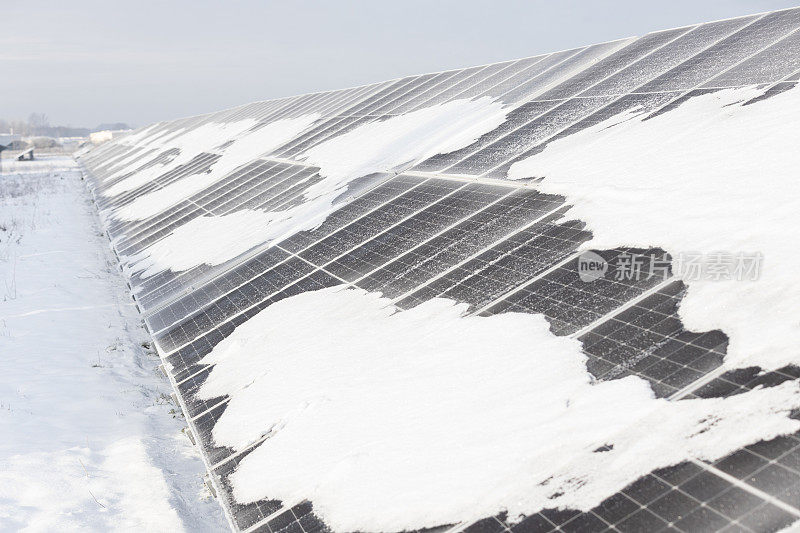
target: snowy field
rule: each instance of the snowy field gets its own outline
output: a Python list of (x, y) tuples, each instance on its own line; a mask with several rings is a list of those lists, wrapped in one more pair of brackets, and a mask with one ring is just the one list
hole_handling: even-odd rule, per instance
[(202, 482), (203, 462), (182, 431), (186, 422), (170, 398), (170, 386), (157, 369), (159, 362), (132, 303), (77, 167), (69, 158), (54, 158), (31, 162), (4, 161), (0, 182), (0, 436), (0, 531), (72, 531), (76, 530), (215, 531), (228, 529), (221, 511)]

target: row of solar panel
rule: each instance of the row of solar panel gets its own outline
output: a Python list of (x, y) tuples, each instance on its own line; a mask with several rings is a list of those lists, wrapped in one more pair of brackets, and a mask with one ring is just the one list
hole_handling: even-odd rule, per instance
[[(187, 213), (186, 218), (175, 217), (165, 222), (164, 220), (146, 221), (124, 229), (126, 237), (120, 248), (121, 253), (128, 255), (136, 253), (193, 215), (198, 216), (206, 212), (216, 214), (229, 213), (240, 208), (253, 208), (280, 209), (282, 205), (274, 203), (266, 204), (259, 202), (263, 197), (259, 196), (265, 188), (270, 189), (273, 181), (262, 175), (251, 176), (250, 180), (238, 189), (245, 188), (244, 192), (237, 196), (236, 184), (229, 182), (239, 177), (234, 174), (211, 190), (202, 192), (204, 197), (183, 202), (189, 206), (182, 210)], [(646, 100), (663, 104), (681, 95), (670, 93), (653, 95), (634, 95), (624, 102), (616, 102), (590, 117), (573, 126), (571, 130), (576, 130), (614, 115)], [(170, 173), (158, 179), (170, 182), (190, 174), (204, 171), (203, 165), (210, 165), (214, 160), (209, 161), (210, 155), (202, 155), (179, 171)], [(302, 184), (309, 186), (320, 179), (318, 175), (311, 176), (296, 169), (290, 169), (295, 181), (283, 182), (283, 185), (296, 185), (289, 192), (295, 198), (303, 194), (304, 188)], [(209, 206), (204, 204), (210, 195), (216, 193), (227, 197), (229, 190), (233, 195), (222, 209), (215, 210), (215, 206)], [(161, 183), (150, 183), (115, 201), (119, 205), (145, 192), (161, 185)], [(142, 235), (143, 225), (151, 231), (155, 230), (156, 235), (149, 239), (140, 240), (126, 246), (130, 240), (135, 240)], [(514, 123), (514, 114), (522, 111), (523, 107), (513, 111), (505, 125), (489, 135), (496, 135), (496, 132), (506, 126)], [(514, 135), (519, 138), (528, 140), (535, 137), (528, 132), (515, 130)], [(110, 230), (113, 236), (116, 232), (116, 227), (112, 226)], [(282, 179), (286, 174), (280, 174), (277, 178)], [(535, 120), (536, 125), (544, 120)], [(427, 163), (423, 163), (420, 167), (425, 167)], [(232, 189), (227, 186), (232, 185)]]
[[(547, 221), (546, 213), (558, 213), (561, 203), (559, 199), (538, 194), (533, 191), (508, 189), (503, 193), (496, 187), (481, 185), (463, 185), (457, 182), (415, 179), (405, 176), (400, 176), (375, 189), (371, 194), (384, 201), (386, 197), (385, 187), (397, 194), (396, 185), (402, 183), (400, 198), (425, 183), (435, 182), (434, 192), (444, 184), (446, 189), (437, 191), (437, 197), (453, 199), (453, 191), (473, 192), (471, 200), (484, 203), (483, 216), (468, 218), (469, 223), (451, 220), (450, 229), (440, 234), (439, 239), (430, 241), (431, 255), (452, 253), (453, 262), (431, 263), (432, 270), (423, 271), (423, 276), (440, 274), (454, 264), (463, 263), (464, 278), (475, 280), (475, 286), (469, 282), (459, 284), (455, 278), (449, 281), (451, 285), (463, 287), (479, 297), (485, 298), (487, 286), (496, 283), (511, 283), (515, 280), (528, 281), (537, 270), (545, 270), (553, 262), (552, 258), (535, 261), (546, 249), (544, 242), (552, 242), (561, 258), (589, 236), (579, 225), (569, 224), (556, 229), (557, 224)], [(589, 324), (595, 320), (602, 309), (615, 309), (626, 301), (631, 292), (641, 293), (652, 286), (657, 286), (668, 272), (640, 283), (630, 283), (614, 280), (613, 274), (607, 281), (597, 281), (607, 286), (601, 290), (580, 281), (573, 260), (526, 287), (530, 291), (525, 299), (530, 306), (527, 311), (544, 311), (549, 318), (566, 313), (565, 320), (552, 319), (558, 326), (559, 333), (574, 333), (582, 325)], [(676, 282), (668, 285), (667, 297), (658, 292), (641, 303), (642, 314), (650, 315), (636, 322), (637, 335), (615, 335), (609, 331), (601, 332), (617, 342), (620, 351), (632, 348), (624, 342), (629, 339), (632, 345), (641, 348), (641, 336), (659, 334), (654, 338), (647, 338), (654, 348), (662, 348), (652, 356), (651, 363), (668, 360), (672, 352), (680, 370), (710, 352), (708, 340), (692, 344), (698, 336), (683, 331), (675, 313), (678, 300)], [(196, 360), (234, 327), (230, 324), (167, 358), (174, 366), (177, 380), (189, 375), (179, 386), (189, 413), (196, 416), (194, 426), (202, 443), (211, 443), (210, 433), (215, 421), (227, 406), (224, 398), (199, 403), (193, 394), (207, 373), (193, 365)], [(473, 242), (482, 240), (481, 236), (497, 235), (501, 238), (536, 219), (544, 226), (549, 224), (554, 231), (542, 239), (543, 231), (531, 231), (531, 226), (507, 239), (487, 257), (478, 256), (471, 259), (485, 264), (484, 268), (476, 268), (469, 258), (476, 254)], [(296, 253), (314, 249), (309, 243), (323, 243), (325, 239), (318, 239), (323, 235), (330, 235), (330, 230), (339, 224), (326, 222), (313, 237), (300, 232), (285, 245)], [(213, 465), (232, 456), (231, 450), (217, 449), (206, 444), (206, 453)], [(314, 287), (321, 283), (336, 284), (341, 282), (317, 270), (316, 274), (307, 275), (308, 287)], [(671, 392), (701, 373), (694, 370), (691, 374), (681, 373), (673, 379), (681, 378), (667, 392)], [(379, 233), (383, 227), (375, 222), (385, 214), (355, 226)], [(324, 261), (337, 253), (326, 245), (316, 249)], [(284, 295), (280, 294), (240, 316), (244, 318)], [(651, 379), (655, 383), (659, 377), (669, 377), (661, 368), (658, 374), (653, 368)], [(328, 240), (350, 250), (352, 242), (342, 242), (338, 238)], [(253, 269), (260, 272), (269, 272), (269, 268), (262, 262)], [(292, 256), (281, 254), (271, 258), (273, 263)], [(395, 215), (410, 222), (414, 217), (402, 216), (407, 212), (401, 211)], [(392, 263), (387, 259), (381, 259), (397, 266), (405, 264), (402, 259)], [(412, 272), (419, 262), (407, 263)], [(469, 297), (450, 296), (463, 301), (469, 301)], [(406, 276), (393, 274), (394, 279), (403, 280)], [(343, 213), (343, 222), (353, 217)], [(488, 275), (476, 274), (479, 270), (488, 271)], [(414, 292), (404, 287), (397, 292)], [(719, 354), (715, 359), (717, 366), (722, 358)], [(486, 193), (495, 188), (494, 196)], [(505, 293), (508, 289), (500, 289), (497, 293)], [(660, 300), (667, 300), (666, 309)], [(344, 236), (358, 234), (343, 232)], [(428, 198), (422, 205), (431, 204)], [(479, 241), (478, 250), (485, 244)], [(289, 288), (287, 295), (296, 292)], [(283, 249), (283, 242), (276, 249)], [(526, 291), (518, 291), (521, 297)], [(409, 223), (409, 227), (420, 227)], [(493, 212), (487, 206), (495, 207)], [(369, 254), (370, 260), (376, 256)], [(417, 208), (417, 212), (426, 210)]]
[[(396, 107), (410, 107), (410, 101), (417, 99), (420, 92), (426, 93), (425, 89), (432, 83), (431, 79), (439, 77), (454, 78), (453, 72), (445, 73), (415, 76), (398, 80), (360, 104), (347, 109), (343, 114), (349, 117), (356, 113), (364, 113), (377, 112), (374, 108), (382, 102), (389, 101), (383, 106), (388, 108), (376, 116), (381, 117), (390, 116)], [(477, 84), (488, 84), (491, 92), (492, 88), (507, 81), (502, 77), (498, 77), (496, 71), (509, 68), (508, 63), (470, 69), (461, 72), (470, 75), (456, 84), (456, 80), (438, 81), (433, 85), (446, 84), (445, 88), (455, 89), (455, 94), (450, 95), (449, 100), (457, 97)], [(444, 97), (441, 88), (438, 94), (421, 100), (410, 109), (416, 109), (442, 102)], [(576, 69), (578, 65), (568, 68), (563, 64), (561, 68), (555, 69), (554, 76), (563, 77)], [(592, 49), (599, 49), (583, 59), (580, 65), (592, 60), (608, 46), (600, 45)], [(285, 118), (285, 111), (280, 113), (272, 115), (265, 122)], [(539, 57), (512, 63), (541, 62)], [(486, 81), (484, 70), (491, 70), (494, 75)], [(113, 200), (117, 206), (126, 199), (122, 198)], [(133, 192), (132, 197), (138, 196), (138, 192)], [(112, 181), (107, 185), (113, 185), (117, 181)], [(340, 121), (340, 115), (333, 121)], [(307, 110), (317, 112), (317, 108)], [(370, 121), (371, 117), (363, 120)], [(450, 86), (455, 83), (455, 87)], [(98, 177), (103, 177), (98, 173)]]
[[(626, 520), (615, 523), (610, 514), (604, 512), (605, 521), (594, 513), (543, 513), (515, 526), (514, 530), (550, 530), (560, 524), (560, 530), (580, 530), (587, 527), (602, 528), (613, 524), (622, 530), (657, 530), (670, 522), (686, 530), (723, 527), (738, 519), (738, 524), (729, 528), (744, 530), (750, 525), (756, 530), (777, 529), (795, 521), (797, 514), (771, 503), (692, 463), (688, 463), (646, 477), (627, 490), (634, 498), (621, 493), (614, 498), (614, 504), (618, 506), (624, 497), (633, 507), (618, 513)], [(680, 323), (674, 315), (680, 292), (680, 282), (674, 282), (607, 323), (602, 334), (595, 334), (601, 342), (611, 340), (614, 347), (622, 346), (630, 350), (632, 346), (614, 338), (620, 329), (638, 328), (641, 334), (661, 335), (681, 331)], [(659, 364), (670, 359), (645, 351), (650, 361), (636, 365), (644, 368), (658, 366), (657, 374), (672, 373), (677, 368), (689, 368), (692, 362), (699, 365), (690, 374), (697, 376), (718, 365), (722, 358), (727, 340), (720, 332), (697, 334), (682, 332), (682, 337), (665, 353), (678, 352), (682, 354), (678, 360), (667, 365)], [(786, 468), (768, 464), (761, 458), (764, 468), (747, 480), (757, 487), (761, 485), (776, 492), (796, 508), (797, 473)], [(309, 504), (301, 504), (273, 521), (286, 525), (286, 514), (295, 519), (290, 524), (312, 531), (318, 522), (311, 517)], [(659, 475), (666, 477), (674, 470), (686, 477), (670, 488)], [(795, 369), (786, 369), (787, 373), (776, 379), (793, 379), (798, 375)], [(778, 440), (786, 446), (796, 446), (796, 438), (786, 437)], [(798, 453), (796, 449), (786, 452), (786, 458)], [(738, 463), (733, 458), (726, 458), (719, 462)], [(756, 378), (760, 385), (771, 378)], [(497, 519), (491, 519), (502, 529), (504, 525)], [(749, 450), (736, 453), (751, 457)], [(774, 447), (774, 441), (758, 446)], [(775, 476), (781, 479), (780, 483), (772, 483)], [(666, 313), (660, 312), (665, 307), (672, 310)], [(773, 378), (782, 374), (778, 372), (770, 374)], [(656, 346), (663, 348), (664, 344), (657, 341)], [(622, 338), (631, 337), (623, 333)], [(611, 505), (606, 502), (603, 509)]]
[[(174, 378), (201, 443), (222, 484), (243, 455), (213, 446), (209, 431), (227, 404), (224, 398), (201, 403), (193, 394), (208, 372), (195, 363), (237, 325), (275, 301), (302, 291), (347, 282), (387, 294), (403, 309), (439, 294), (472, 304), (473, 312), (489, 314), (511, 310), (544, 313), (556, 334), (576, 335), (583, 342), (590, 371), (599, 379), (612, 379), (633, 373), (649, 380), (658, 395), (675, 397), (688, 387), (688, 397), (701, 397), (749, 387), (742, 376), (725, 374), (701, 386), (698, 382), (721, 363), (728, 340), (722, 332), (691, 333), (684, 330), (676, 313), (684, 288), (665, 271), (637, 280), (606, 278), (588, 285), (577, 277), (575, 249), (591, 235), (578, 222), (565, 220), (563, 200), (524, 189), (468, 183), (409, 174), (390, 179), (375, 177), (375, 188), (335, 210), (317, 230), (300, 232), (273, 247), (252, 252), (217, 269), (206, 267), (132, 280), (162, 355), (174, 366)], [(798, 67), (795, 46), (798, 10), (787, 11), (656, 33), (636, 41), (618, 42), (489, 67), (496, 86), (519, 76), (517, 105), (504, 125), (465, 149), (418, 164), (417, 170), (490, 175), (548, 142), (640, 104), (648, 112), (669, 109), (701, 89), (791, 80)], [(688, 462), (674, 469), (698, 469), (694, 474), (712, 477), (722, 493), (753, 501), (753, 510), (713, 504), (723, 496), (693, 494), (691, 477), (671, 480), (666, 472), (653, 473), (589, 513), (544, 512), (510, 528), (515, 531), (577, 528), (591, 523), (626, 527), (674, 523), (678, 528), (738, 519), (739, 526), (785, 522), (799, 502), (786, 496), (790, 509), (778, 506), (701, 466)], [(212, 214), (224, 214), (243, 208), (277, 209), (301, 195), (305, 184), (319, 178), (316, 169), (267, 159), (247, 165), (192, 199), (141, 223), (113, 225), (119, 251), (128, 254), (145, 248), (209, 206)], [(271, 155), (294, 159), (307, 148), (367, 122), (427, 105), (438, 97), (457, 96), (465, 81), (488, 67), (410, 78), (360, 89), (371, 97), (341, 110)], [(268, 521), (266, 517), (282, 508), (277, 501), (240, 506), (224, 494), (239, 526), (275, 531), (312, 531), (323, 527), (305, 502)], [(307, 95), (298, 99), (247, 106), (225, 113), (192, 119), (182, 125), (258, 115), (269, 120), (310, 109), (321, 96)], [(183, 168), (107, 204), (116, 206), (204, 167), (216, 154), (201, 154)], [(131, 149), (111, 152), (86, 162), (98, 179), (109, 171), (108, 159), (130, 157)], [(508, 529), (501, 516), (470, 526), (471, 530)], [(661, 254), (658, 250), (616, 250), (603, 252), (609, 260), (624, 253)], [(781, 487), (790, 489), (799, 477), (787, 467)], [(651, 499), (649, 484), (665, 488)], [(174, 132), (183, 126), (175, 123), (163, 127)], [(678, 521), (669, 514), (682, 505)], [(770, 374), (792, 376), (794, 369)], [(789, 85), (777, 83), (775, 92)]]

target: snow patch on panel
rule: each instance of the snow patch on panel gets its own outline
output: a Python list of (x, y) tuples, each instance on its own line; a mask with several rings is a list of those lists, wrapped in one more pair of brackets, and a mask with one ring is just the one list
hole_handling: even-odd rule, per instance
[[(113, 197), (137, 188), (148, 183), (161, 175), (189, 162), (200, 153), (213, 150), (219, 146), (238, 137), (258, 123), (252, 119), (246, 119), (229, 123), (208, 122), (190, 130), (179, 130), (168, 135), (162, 134), (149, 138), (137, 146), (143, 149), (155, 149), (149, 158), (137, 161), (137, 167), (152, 163), (162, 153), (167, 150), (177, 150), (178, 154), (169, 160), (136, 172), (102, 191), (104, 197)], [(139, 152), (135, 152), (118, 163), (121, 168), (107, 177), (104, 181), (108, 182), (124, 175), (131, 170), (127, 167)]]
[(143, 271), (141, 277), (146, 278), (161, 271), (170, 269), (176, 271), (185, 270), (201, 264), (217, 265), (225, 262), (268, 240), (271, 234), (270, 225), (274, 220), (269, 214), (261, 211), (245, 209), (225, 216), (206, 216), (198, 217), (174, 230), (170, 235), (150, 246), (145, 253), (125, 258), (133, 271)]
[(313, 147), (301, 155), (306, 161), (321, 168), (320, 173), (329, 179), (319, 184), (319, 189), (339, 188), (338, 182), (380, 171), (389, 171), (403, 165), (426, 159), (436, 154), (452, 152), (472, 143), (485, 133), (493, 130), (505, 121), (508, 110), (503, 104), (488, 97), (482, 97), (473, 100), (459, 99), (378, 121), (365, 124)]
[[(271, 306), (240, 326), (200, 362), (215, 365), (198, 394), (204, 400), (228, 394), (232, 399), (213, 430), (214, 443), (241, 450), (264, 435), (269, 437), (242, 460), (231, 479), (235, 498), (243, 504), (265, 498), (291, 501), (309, 498), (316, 512), (336, 531), (399, 531), (455, 523), (508, 511), (510, 520), (548, 508), (590, 509), (644, 474), (691, 458), (713, 460), (743, 446), (800, 429), (800, 422), (788, 417), (800, 403), (799, 384), (792, 382), (723, 399), (670, 401), (654, 398), (648, 383), (634, 376), (596, 384), (587, 370), (579, 341), (553, 335), (542, 315), (509, 313), (488, 317), (463, 317), (466, 307), (445, 299), (433, 299), (411, 310), (399, 311), (378, 294), (337, 287), (290, 297)], [(594, 451), (605, 444), (612, 449), (601, 454)]]
[[(131, 221), (143, 220), (161, 212), (178, 202), (206, 188), (236, 169), (293, 138), (319, 118), (319, 114), (313, 113), (290, 119), (282, 119), (246, 132), (238, 132), (231, 145), (221, 151), (222, 156), (210, 168), (206, 173), (187, 176), (156, 190), (139, 196), (131, 202), (113, 211), (112, 216), (120, 220)], [(197, 142), (193, 140), (196, 155), (205, 150), (197, 150)], [(214, 136), (214, 146), (219, 146), (219, 137)], [(186, 157), (179, 156), (168, 165), (174, 165), (175, 161)], [(137, 174), (125, 180), (137, 180)], [(142, 173), (148, 175), (148, 169)], [(193, 139), (198, 136), (190, 135)], [(184, 150), (181, 154), (188, 153)]]
[[(380, 171), (390, 171), (405, 163), (425, 159), (438, 153), (446, 153), (470, 144), (481, 135), (498, 127), (505, 119), (507, 112), (500, 103), (487, 97), (474, 100), (457, 100), (362, 126), (318, 145), (305, 153), (308, 162), (319, 166), (323, 179), (305, 189), (302, 202), (288, 209), (268, 212), (262, 215), (234, 213), (223, 217), (203, 217), (189, 222), (189, 230), (180, 228), (143, 252), (125, 259), (132, 271), (145, 270), (145, 277), (163, 270), (184, 270), (200, 264), (216, 264), (235, 257), (250, 247), (277, 240), (294, 232), (313, 229), (323, 222), (336, 200), (353, 180)], [(159, 207), (153, 200), (147, 200), (153, 204), (152, 209), (135, 202), (123, 208), (128, 218), (137, 216), (141, 218)], [(230, 224), (234, 215), (260, 226), (243, 232)], [(187, 251), (183, 257), (171, 250)], [(170, 192), (165, 192), (164, 197), (175, 196)], [(202, 231), (192, 231), (202, 226)], [(242, 157), (240, 163), (248, 161)]]
[(796, 170), (800, 167), (799, 137), (796, 125), (800, 122), (800, 91), (794, 89), (750, 105), (741, 103), (763, 94), (763, 90), (751, 87), (723, 90), (690, 99), (677, 108), (648, 120), (634, 110), (546, 146), (544, 151), (512, 166), (509, 178), (544, 177), (537, 189), (567, 196), (573, 216), (586, 222), (595, 236), (583, 248), (613, 248), (619, 246), (660, 247), (675, 255), (699, 252), (710, 256), (717, 252), (763, 254), (759, 278), (754, 281), (687, 279), (688, 293), (678, 310), (685, 327), (697, 331), (720, 329), (731, 338), (724, 364), (729, 368), (751, 365), (772, 369), (800, 362), (800, 301), (798, 229), (792, 224), (800, 210), (800, 184)]

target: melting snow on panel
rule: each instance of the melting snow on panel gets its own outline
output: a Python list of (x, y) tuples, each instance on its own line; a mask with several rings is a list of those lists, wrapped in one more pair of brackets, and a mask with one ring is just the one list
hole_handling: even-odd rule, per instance
[(698, 331), (721, 329), (731, 338), (725, 363), (730, 367), (753, 365), (773, 369), (799, 361), (800, 331), (800, 230), (790, 223), (800, 210), (800, 149), (800, 91), (794, 89), (748, 106), (741, 103), (764, 93), (756, 88), (724, 90), (693, 98), (674, 110), (647, 120), (634, 110), (547, 146), (544, 151), (511, 167), (510, 178), (545, 177), (537, 187), (544, 192), (566, 195), (572, 205), (571, 215), (587, 223), (595, 237), (583, 247), (600, 249), (621, 246), (661, 247), (676, 256), (682, 253), (760, 253), (763, 257), (759, 280), (686, 280), (689, 290), (678, 311), (685, 327)]
[[(182, 148), (180, 155), (165, 166), (152, 167), (135, 174), (111, 188), (120, 187), (129, 180), (136, 180), (134, 188), (153, 179), (167, 171), (177, 167), (176, 162), (186, 163), (201, 152), (231, 141), (233, 143), (220, 151), (222, 155), (210, 168), (206, 173), (189, 175), (153, 191), (137, 197), (131, 202), (112, 211), (111, 216), (120, 220), (131, 221), (143, 220), (157, 214), (213, 184), (237, 168), (293, 138), (319, 118), (319, 114), (308, 114), (296, 118), (282, 119), (254, 129), (256, 122), (250, 119), (228, 124), (207, 123), (189, 132), (180, 137)], [(147, 178), (143, 183), (139, 183), (142, 175)], [(189, 151), (188, 147), (193, 147), (193, 151)]]
[[(489, 317), (464, 317), (466, 307), (438, 298), (401, 312), (377, 294), (339, 287), (295, 296), (272, 305), (239, 327), (202, 361), (215, 366), (198, 394), (202, 399), (228, 395), (231, 402), (212, 432), (215, 443), (241, 450), (265, 435), (269, 437), (242, 461), (231, 478), (235, 499), (246, 503), (264, 498), (312, 500), (316, 512), (336, 530), (397, 530), (421, 528), (485, 517), (507, 510), (511, 519), (556, 506), (586, 511), (650, 471), (691, 459), (716, 459), (746, 445), (800, 429), (790, 415), (800, 404), (796, 381), (724, 398), (671, 401), (656, 399), (646, 382), (634, 376), (594, 384), (577, 340), (552, 335), (543, 316), (510, 313)], [(671, 251), (761, 251), (766, 259), (758, 281), (687, 281), (690, 289), (679, 311), (688, 329), (721, 329), (732, 339), (725, 365), (773, 368), (797, 362), (799, 294), (794, 272), (800, 258), (787, 223), (800, 207), (796, 171), (800, 164), (793, 124), (800, 123), (800, 101), (796, 90), (744, 107), (742, 103), (761, 94), (757, 89), (724, 90), (689, 100), (676, 110), (645, 121), (635, 110), (557, 142), (510, 170), (510, 178), (545, 177), (537, 187), (549, 193), (564, 194), (573, 205), (572, 215), (588, 222), (596, 236), (586, 247), (659, 246)]]
[[(500, 102), (485, 97), (473, 100), (457, 100), (363, 125), (311, 148), (302, 156), (309, 163), (319, 167), (319, 173), (324, 179), (304, 189), (302, 202), (288, 209), (268, 212), (244, 210), (224, 215), (198, 217), (140, 253), (127, 259), (133, 271), (143, 270), (145, 277), (164, 270), (184, 270), (200, 264), (217, 264), (233, 258), (255, 246), (278, 239), (288, 233), (312, 229), (322, 222), (336, 200), (353, 180), (380, 171), (390, 171), (402, 165), (427, 158), (438, 153), (446, 153), (470, 144), (483, 134), (494, 129), (504, 121), (507, 111)], [(138, 217), (149, 216), (153, 211), (161, 210), (175, 193), (168, 186), (126, 206), (119, 211)], [(192, 188), (203, 187), (217, 178), (194, 176), (177, 182), (176, 188), (185, 183)], [(249, 162), (243, 155), (237, 155), (238, 164)], [(241, 233), (237, 227), (239, 221), (243, 224)], [(165, 201), (156, 200), (156, 195)]]
[[(588, 510), (649, 471), (691, 458), (714, 459), (750, 443), (800, 429), (800, 422), (788, 417), (800, 403), (798, 384), (793, 382), (724, 399), (670, 401), (654, 398), (647, 382), (634, 377), (593, 384), (578, 340), (554, 336), (542, 315), (509, 313), (488, 317), (462, 317), (467, 306), (436, 298), (410, 310), (397, 312), (388, 300), (364, 291), (337, 287), (303, 294), (278, 302), (238, 327), (201, 362), (216, 365), (198, 395), (204, 399), (230, 394), (231, 402), (212, 431), (215, 443), (241, 450), (267, 432), (270, 437), (243, 460), (231, 478), (235, 498), (242, 503), (268, 498), (292, 501), (307, 498), (325, 521), (336, 531), (390, 531), (409, 530), (491, 516), (506, 510), (511, 518), (558, 506)], [(606, 444), (614, 448), (601, 454), (593, 451)]]

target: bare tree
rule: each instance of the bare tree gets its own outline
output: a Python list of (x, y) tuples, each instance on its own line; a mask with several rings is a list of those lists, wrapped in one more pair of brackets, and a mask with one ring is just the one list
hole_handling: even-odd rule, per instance
[(28, 119), (28, 123), (30, 127), (31, 133), (39, 133), (43, 130), (49, 127), (49, 122), (47, 116), (43, 113), (31, 113)]

